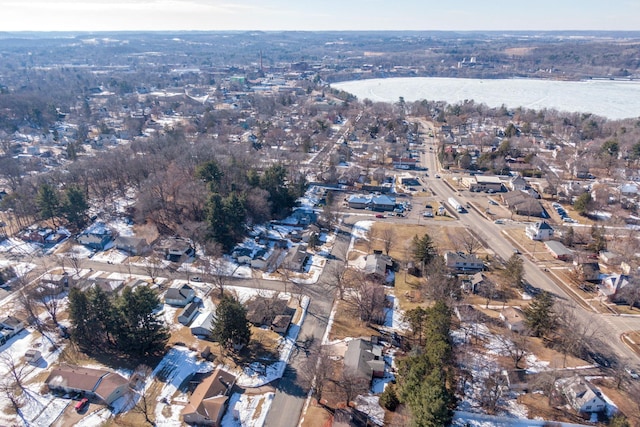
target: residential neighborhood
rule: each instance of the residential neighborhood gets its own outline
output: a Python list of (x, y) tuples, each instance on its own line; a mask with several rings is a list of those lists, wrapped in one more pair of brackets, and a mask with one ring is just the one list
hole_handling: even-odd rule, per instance
[[(377, 102), (337, 90), (332, 84), (355, 76), (412, 76), (431, 72), (421, 65), (387, 67), (367, 34), (314, 35), (309, 43), (286, 31), (279, 43), (290, 46), (314, 45), (313, 55), (302, 61), (283, 47), (281, 56), (249, 35), (230, 35), (188, 34), (167, 41), (159, 35), (120, 34), (115, 40), (73, 36), (78, 45), (48, 38), (51, 65), (36, 44), (31, 59), (11, 40), (0, 54), (9, 66), (0, 65), (0, 308), (0, 425), (68, 426), (189, 425), (227, 426), (436, 425), (640, 425), (637, 396), (640, 392), (640, 242), (638, 236), (640, 132), (634, 119), (612, 120), (594, 115), (510, 106), (492, 107), (469, 100), (454, 104), (439, 100)], [(494, 72), (493, 66), (474, 57), (437, 66), (440, 73)], [(28, 93), (35, 80), (51, 91), (50, 99)], [(389, 46), (427, 43), (409, 34), (404, 42), (390, 41)], [(228, 57), (241, 41), (252, 50)], [(372, 49), (360, 52), (359, 37)]]

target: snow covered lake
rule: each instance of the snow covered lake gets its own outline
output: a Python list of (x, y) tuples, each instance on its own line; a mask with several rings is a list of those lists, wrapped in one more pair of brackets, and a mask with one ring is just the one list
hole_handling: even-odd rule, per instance
[(409, 77), (404, 78), (373, 79), (333, 83), (332, 88), (343, 90), (357, 96), (360, 100), (367, 99), (376, 102), (397, 102), (401, 96), (408, 102), (425, 99), (432, 101), (443, 101), (454, 103), (472, 99), (479, 103), (484, 103), (491, 107), (499, 107), (504, 104), (509, 108), (523, 107), (533, 109), (553, 108), (562, 111), (591, 113), (611, 119), (618, 119), (640, 117), (640, 81), (597, 80), (577, 81), (566, 81), (527, 79), (486, 79)]

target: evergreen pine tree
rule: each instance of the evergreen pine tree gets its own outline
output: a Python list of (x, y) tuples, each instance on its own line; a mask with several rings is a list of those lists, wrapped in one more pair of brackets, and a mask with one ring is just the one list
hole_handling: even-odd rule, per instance
[(212, 339), (220, 343), (221, 346), (228, 349), (235, 349), (240, 348), (248, 344), (250, 340), (251, 333), (246, 316), (246, 310), (242, 304), (234, 298), (227, 295), (224, 295), (216, 310), (215, 319), (211, 331), (211, 335)]

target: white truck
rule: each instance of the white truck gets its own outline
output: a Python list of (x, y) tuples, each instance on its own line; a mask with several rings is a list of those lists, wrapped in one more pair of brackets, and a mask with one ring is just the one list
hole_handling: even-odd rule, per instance
[(458, 202), (454, 197), (450, 197), (448, 200), (449, 205), (453, 208), (459, 213), (465, 212), (464, 211), (463, 205)]

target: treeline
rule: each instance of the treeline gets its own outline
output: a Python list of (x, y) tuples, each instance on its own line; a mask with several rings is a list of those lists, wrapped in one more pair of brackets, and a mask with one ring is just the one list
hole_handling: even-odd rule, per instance
[(133, 289), (125, 287), (121, 295), (109, 295), (99, 287), (95, 286), (83, 291), (72, 287), (69, 293), (69, 305), (68, 309), (71, 326), (71, 338), (84, 350), (90, 352), (107, 352), (136, 357), (142, 357), (160, 353), (164, 348), (169, 338), (169, 332), (156, 310), (161, 302), (155, 292), (146, 286), (140, 286)]

